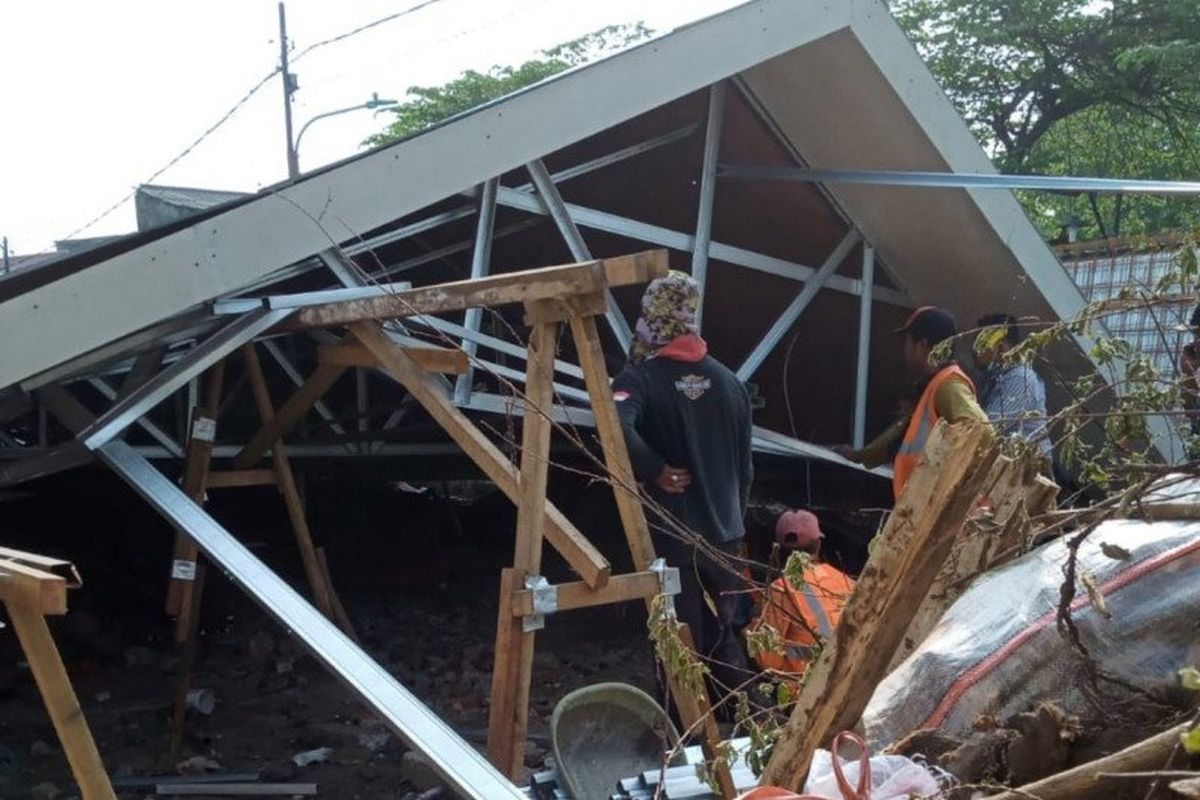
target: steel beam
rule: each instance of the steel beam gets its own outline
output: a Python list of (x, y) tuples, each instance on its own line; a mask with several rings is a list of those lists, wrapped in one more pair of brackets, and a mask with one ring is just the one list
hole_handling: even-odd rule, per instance
[(474, 800), (524, 800), (524, 793), (493, 768), (481, 755), (360, 648), (144, 458), (123, 442), (109, 441), (96, 454), (177, 529), (185, 532), (214, 563), (298, 639), (369, 707), (376, 711), (408, 746), (423, 753), (441, 777), (459, 794)]
[[(472, 279), (484, 277), (488, 273), (490, 266), (497, 193), (499, 185), (499, 177), (493, 177), (483, 183), (480, 190), (479, 209), (470, 276)], [(460, 405), (465, 402), (470, 395), (473, 383), (473, 367), (468, 365), (467, 371), (457, 378), (454, 390), (454, 402)], [(465, 312), (464, 327), (470, 332), (479, 332), (481, 324), (483, 309), (474, 305)], [(464, 339), (462, 346), (469, 359), (474, 358), (477, 348), (477, 343), (470, 339)]]
[[(523, 359), (527, 356), (527, 352), (524, 346), (485, 334), (471, 331), (460, 325), (437, 317), (423, 315), (415, 317), (407, 318), (408, 322), (431, 329), (450, 336), (457, 336), (464, 341), (470, 340), (497, 352)], [(582, 380), (584, 376), (581, 367), (561, 360), (555, 360), (555, 371)]]
[[(543, 162), (539, 159), (528, 163), (527, 169), (537, 190), (536, 198), (555, 223), (568, 246), (574, 259), (578, 262), (594, 260), (577, 227), (567, 206), (563, 200)], [(628, 351), (632, 342), (632, 332), (610, 291), (605, 289), (608, 310), (605, 317), (623, 351)]]
[(1170, 195), (1200, 195), (1200, 181), (1145, 180), (1058, 176), (961, 173), (893, 170), (808, 169), (806, 168), (722, 164), (719, 169), (720, 178), (793, 181), (811, 183), (845, 183), (910, 187), (1015, 190), (1036, 190), (1060, 192), (1083, 192)]
[[(176, 457), (182, 458), (184, 454), (179, 444), (157, 425), (143, 415), (136, 420), (136, 424), (141, 427), (153, 438)], [(116, 401), (120, 394), (101, 378), (88, 378), (87, 383), (109, 401)]]
[(97, 449), (113, 439), (132, 423), (195, 376), (231, 352), (292, 314), (291, 310), (274, 311), (261, 309), (238, 318), (204, 341), (159, 374), (113, 406), (79, 434), (78, 438), (91, 449)]
[(701, 173), (696, 231), (693, 244), (691, 275), (699, 286), (700, 304), (696, 313), (696, 326), (701, 328), (708, 265), (717, 170), (723, 126), (726, 86), (724, 80), (710, 86), (705, 140)]
[[(607, 232), (689, 253), (694, 246), (694, 236), (584, 206), (565, 204), (573, 220), (581, 226)], [(812, 267), (712, 241), (709, 249), (711, 258), (755, 270), (795, 280), (806, 281), (816, 272)], [(548, 214), (536, 196), (501, 186), (497, 201), (502, 205), (538, 214)], [(915, 307), (912, 301), (904, 292), (876, 286), (874, 294), (876, 300), (905, 308)], [(861, 281), (835, 275), (828, 281), (828, 288), (855, 296), (861, 295)]]
[(803, 289), (780, 315), (736, 372), (738, 378), (744, 382), (750, 378), (774, 348), (796, 322), (806, 307), (815, 297), (817, 293), (829, 280), (845, 258), (861, 238), (856, 229), (850, 229), (828, 257), (820, 268), (804, 285)]
[(857, 354), (854, 411), (852, 437), (853, 447), (862, 448), (865, 440), (866, 410), (869, 372), (870, 339), (872, 308), (872, 294), (875, 260), (875, 249), (868, 243), (864, 242), (863, 250), (862, 277), (864, 290), (860, 298), (860, 307)]

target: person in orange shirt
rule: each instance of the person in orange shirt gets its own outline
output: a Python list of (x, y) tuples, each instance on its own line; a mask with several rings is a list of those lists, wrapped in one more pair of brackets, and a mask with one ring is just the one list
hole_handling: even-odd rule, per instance
[(785, 576), (775, 579), (767, 590), (761, 615), (749, 626), (752, 632), (768, 624), (779, 633), (783, 643), (783, 652), (760, 652), (754, 657), (761, 669), (802, 674), (817, 652), (818, 641), (827, 638), (839, 622), (842, 609), (855, 585), (854, 580), (820, 558), (823, 535), (817, 517), (809, 511), (801, 509), (782, 513), (776, 522), (775, 535), (776, 543), (786, 555), (796, 551), (809, 553), (813, 560), (805, 570), (803, 587), (795, 588)]

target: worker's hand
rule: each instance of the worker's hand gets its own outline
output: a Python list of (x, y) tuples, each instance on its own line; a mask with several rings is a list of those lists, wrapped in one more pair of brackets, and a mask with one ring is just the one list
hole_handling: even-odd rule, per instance
[(856, 449), (851, 445), (845, 444), (840, 445), (836, 445), (831, 448), (836, 454), (850, 461), (857, 463), (862, 463), (862, 454), (860, 450)]
[(692, 480), (691, 473), (685, 469), (664, 465), (663, 469), (655, 480), (655, 484), (664, 492), (670, 494), (683, 494), (691, 484)]

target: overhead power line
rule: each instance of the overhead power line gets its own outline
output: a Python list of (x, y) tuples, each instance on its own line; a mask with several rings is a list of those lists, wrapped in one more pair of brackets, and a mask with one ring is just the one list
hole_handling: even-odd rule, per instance
[[(228, 110), (214, 123), (181, 152), (143, 181), (140, 184), (151, 183), (190, 154), (202, 143), (217, 131), (261, 89), (280, 73), (280, 67), (276, 67), (257, 82)], [(391, 21), (407, 16), (445, 0), (424, 0), (424, 1), (398, 12), (386, 16), (341, 34), (315, 43), (303, 49), (292, 59), (293, 63), (312, 51), (325, 46), (346, 40), (361, 33)], [(62, 238), (70, 239), (85, 231), (110, 215), (136, 196), (137, 187), (83, 225)]]

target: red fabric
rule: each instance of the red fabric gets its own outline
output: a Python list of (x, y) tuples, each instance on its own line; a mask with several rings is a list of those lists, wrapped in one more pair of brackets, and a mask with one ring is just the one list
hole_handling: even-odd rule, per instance
[(705, 340), (694, 334), (687, 334), (673, 340), (657, 352), (656, 357), (665, 358), (678, 361), (692, 363), (700, 361), (707, 355), (708, 349)]

